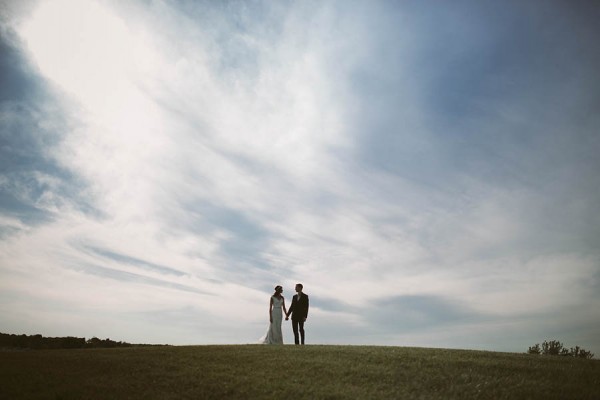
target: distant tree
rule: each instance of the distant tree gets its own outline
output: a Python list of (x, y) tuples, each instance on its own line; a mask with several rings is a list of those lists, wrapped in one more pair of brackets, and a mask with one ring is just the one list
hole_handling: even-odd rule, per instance
[(563, 345), (560, 341), (556, 340), (553, 340), (549, 341), (544, 341), (542, 344), (542, 354), (547, 355), (558, 355), (562, 354), (563, 350), (565, 350)]
[(94, 348), (103, 348), (126, 347), (130, 347), (134, 345), (126, 342), (121, 341), (117, 342), (108, 338), (102, 340), (96, 337), (87, 340), (85, 347)]
[(528, 354), (541, 354), (540, 344), (535, 344), (535, 345), (528, 348)]
[(101, 347), (101, 343), (102, 341), (96, 337), (92, 337), (92, 338), (87, 340), (86, 343), (86, 347), (93, 347), (91, 348)]
[(32, 349), (41, 349), (46, 347), (46, 344), (42, 335), (41, 334), (38, 334), (27, 337), (27, 347), (31, 348)]
[(557, 340), (546, 341), (545, 339), (541, 346), (538, 344), (529, 347), (527, 353), (532, 354), (552, 355), (567, 356), (590, 359), (594, 357), (594, 354), (589, 351), (583, 349), (578, 346), (568, 349), (564, 347), (563, 343)]
[(63, 338), (59, 338), (60, 348), (66, 348), (64, 349), (75, 348), (81, 348), (85, 347), (85, 338), (70, 337), (67, 337)]
[(27, 335), (20, 335), (0, 333), (0, 348), (45, 349), (63, 349), (86, 348), (104, 348), (140, 346), (138, 345), (133, 345), (129, 343), (121, 341), (117, 342), (108, 338), (103, 340), (94, 337), (86, 341), (85, 338), (70, 337), (55, 337), (51, 338), (45, 337), (39, 334), (27, 336)]
[(593, 358), (594, 354), (579, 347), (580, 346), (575, 346), (575, 348), (571, 348), (570, 350), (570, 354), (574, 357), (589, 359)]

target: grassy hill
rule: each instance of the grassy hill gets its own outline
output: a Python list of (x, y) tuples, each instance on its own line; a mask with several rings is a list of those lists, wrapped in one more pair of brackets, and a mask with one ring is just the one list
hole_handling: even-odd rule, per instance
[(600, 361), (571, 358), (474, 351), (394, 347), (348, 346), (289, 346), (231, 345), (225, 346), (135, 347), (131, 348), (23, 351), (0, 351), (0, 399), (289, 399), (522, 399), (600, 399)]

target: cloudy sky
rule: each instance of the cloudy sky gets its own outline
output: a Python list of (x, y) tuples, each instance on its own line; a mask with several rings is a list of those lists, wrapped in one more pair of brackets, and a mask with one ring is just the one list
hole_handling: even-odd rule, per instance
[[(600, 7), (597, 2), (509, 1), (180, 1), (8, 0), (0, 8), (0, 332), (109, 338), (136, 343), (203, 344), (256, 342), (267, 330), (269, 297), (275, 284), (282, 284), (289, 304), (295, 282), (302, 282), (312, 301), (307, 328), (307, 343), (396, 345), (518, 351), (549, 338), (600, 353), (600, 46)], [(290, 325), (284, 323), (284, 341), (293, 342)]]

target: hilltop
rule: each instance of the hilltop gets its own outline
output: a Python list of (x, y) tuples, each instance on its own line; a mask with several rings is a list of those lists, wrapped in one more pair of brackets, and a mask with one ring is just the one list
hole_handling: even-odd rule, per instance
[(585, 359), (477, 351), (394, 347), (356, 346), (296, 346), (230, 345), (226, 346), (176, 346), (99, 349), (45, 350), (25, 352), (0, 352), (0, 398), (29, 399), (49, 398), (64, 399), (95, 398), (120, 399), (260, 399), (284, 398), (305, 399), (391, 399), (395, 398), (444, 399), (567, 399), (600, 399), (600, 361)]

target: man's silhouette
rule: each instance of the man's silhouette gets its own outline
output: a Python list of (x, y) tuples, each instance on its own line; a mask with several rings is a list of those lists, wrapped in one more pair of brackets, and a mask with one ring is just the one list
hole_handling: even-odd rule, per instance
[(292, 326), (296, 345), (300, 344), (305, 345), (305, 337), (304, 324), (308, 316), (309, 304), (309, 297), (301, 291), (304, 289), (302, 284), (298, 283), (295, 287), (297, 294), (293, 297), (291, 305), (286, 316), (286, 321), (291, 313), (292, 318)]

